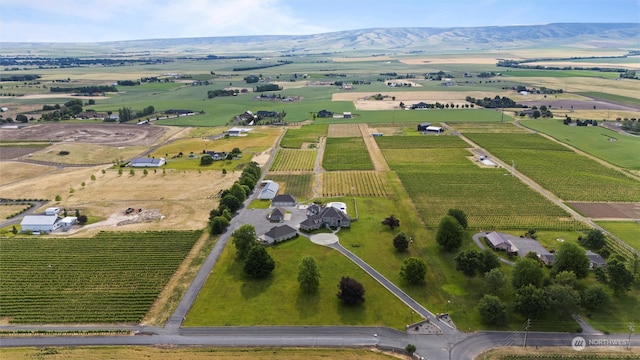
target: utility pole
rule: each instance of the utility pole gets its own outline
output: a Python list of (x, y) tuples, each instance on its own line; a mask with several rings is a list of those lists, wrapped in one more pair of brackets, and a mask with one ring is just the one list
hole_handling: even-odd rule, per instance
[(527, 319), (527, 325), (525, 329), (524, 346), (524, 348), (526, 348), (527, 342), (528, 333), (530, 324), (531, 324), (531, 319)]
[(629, 325), (629, 336), (627, 345), (627, 349), (631, 348), (630, 347), (631, 336), (635, 329), (634, 326), (633, 322), (630, 322)]

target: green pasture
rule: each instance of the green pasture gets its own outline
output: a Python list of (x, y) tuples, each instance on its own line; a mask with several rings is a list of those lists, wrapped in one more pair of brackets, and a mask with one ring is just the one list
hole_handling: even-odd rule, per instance
[[(231, 243), (225, 248), (212, 272), (186, 317), (185, 326), (244, 326), (267, 325), (318, 325), (387, 326), (398, 329), (404, 329), (412, 314), (410, 309), (356, 265), (333, 249), (313, 244), (306, 238), (301, 236), (267, 249), (277, 264), (274, 271), (266, 280), (254, 280), (247, 278), (242, 269), (243, 262), (236, 258), (236, 251)], [(299, 292), (297, 278), (297, 266), (305, 255), (314, 257), (321, 273), (320, 287), (316, 295), (304, 295)], [(365, 289), (365, 301), (361, 306), (349, 307), (342, 305), (336, 296), (338, 284), (342, 276), (349, 276), (361, 282)]]
[(611, 79), (615, 79), (619, 78), (619, 74), (616, 72), (604, 72), (589, 70), (547, 70), (525, 69), (505, 68), (502, 73), (504, 77), (556, 77), (560, 78), (573, 77), (593, 77)]
[(637, 107), (640, 100), (639, 98), (633, 98), (620, 95), (613, 94), (600, 92), (578, 92), (576, 94), (588, 97), (604, 99), (616, 103), (620, 103), (626, 105), (633, 106)]
[(279, 145), (284, 148), (289, 148), (300, 149), (303, 143), (318, 143), (321, 137), (327, 136), (328, 130), (328, 125), (324, 124), (314, 124), (310, 125), (305, 125), (299, 128), (288, 128)]
[[(501, 122), (501, 115), (500, 111), (485, 109), (430, 109), (428, 110), (404, 110), (354, 111), (352, 119), (316, 119), (315, 123), (362, 123), (379, 124), (381, 123), (394, 125), (407, 124), (416, 124), (424, 122), (431, 122), (429, 123), (442, 122), (452, 123), (461, 122)], [(509, 116), (505, 114), (504, 121), (508, 121), (513, 120)]]
[(588, 158), (569, 150), (563, 146), (536, 134), (467, 134), (469, 138), (503, 160), (508, 163), (514, 162), (517, 169), (527, 176), (565, 201), (640, 201), (640, 182)]
[(107, 323), (114, 322), (139, 323), (200, 235), (201, 231), (162, 231), (158, 232), (102, 232), (93, 238), (14, 237), (0, 239), (0, 272), (4, 275), (0, 285), (0, 316), (16, 323)]
[(597, 223), (605, 229), (610, 232), (614, 234), (620, 238), (626, 243), (640, 252), (640, 223), (633, 221), (598, 221)]
[(347, 170), (374, 170), (373, 164), (366, 146), (361, 136), (356, 138), (327, 138), (322, 163), (323, 168), (328, 171)]
[(463, 148), (468, 147), (468, 144), (456, 136), (424, 136), (390, 136), (376, 137), (375, 139), (380, 149), (415, 149), (446, 148)]
[(510, 122), (504, 122), (498, 123), (492, 122), (490, 123), (456, 123), (452, 125), (452, 128), (459, 132), (464, 134), (467, 133), (529, 133), (530, 131), (517, 126)]
[(565, 143), (608, 162), (626, 169), (640, 169), (640, 156), (633, 156), (640, 148), (640, 138), (619, 133), (600, 126), (598, 127), (589, 127), (566, 126), (559, 120), (522, 120), (522, 124), (532, 129), (546, 134), (561, 142)]

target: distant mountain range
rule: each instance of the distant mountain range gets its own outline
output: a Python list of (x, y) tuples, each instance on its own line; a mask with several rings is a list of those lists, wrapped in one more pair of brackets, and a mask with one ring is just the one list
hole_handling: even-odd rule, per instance
[(158, 54), (171, 54), (182, 53), (223, 55), (233, 53), (305, 53), (359, 51), (402, 52), (425, 51), (506, 49), (545, 46), (575, 46), (580, 44), (600, 48), (617, 48), (640, 49), (640, 23), (557, 23), (544, 25), (473, 27), (432, 28), (426, 27), (378, 28), (342, 31), (310, 35), (288, 36), (244, 36), (156, 39), (90, 43), (0, 43), (4, 53), (12, 53), (28, 51), (39, 54), (44, 48), (53, 53), (67, 49), (78, 51), (87, 51), (86, 55), (100, 53), (105, 54), (132, 53), (147, 51)]

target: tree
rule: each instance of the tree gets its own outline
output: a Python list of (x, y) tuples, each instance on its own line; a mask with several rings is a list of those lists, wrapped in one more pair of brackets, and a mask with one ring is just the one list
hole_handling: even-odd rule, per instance
[(449, 215), (455, 218), (462, 227), (463, 229), (467, 229), (468, 225), (467, 217), (465, 212), (463, 210), (459, 209), (451, 208), (453, 209), (449, 209), (447, 215)]
[(18, 122), (27, 123), (28, 121), (28, 119), (26, 115), (22, 114), (18, 114), (17, 116), (16, 114), (16, 119), (14, 119)]
[(584, 249), (577, 245), (572, 243), (565, 242), (561, 244), (555, 255), (552, 273), (558, 273), (562, 271), (573, 271), (578, 279), (584, 278), (587, 276), (589, 269), (589, 260), (586, 255)]
[(613, 259), (607, 263), (606, 269), (608, 284), (614, 291), (615, 295), (620, 295), (629, 290), (635, 279), (633, 273), (629, 271), (623, 262), (617, 259)]
[(233, 237), (233, 243), (236, 247), (237, 253), (240, 258), (246, 258), (252, 248), (256, 247), (258, 245), (257, 241), (257, 237), (254, 226), (249, 224), (244, 224), (234, 231), (232, 235)]
[(582, 294), (582, 304), (586, 309), (594, 311), (594, 310), (598, 310), (606, 306), (611, 302), (611, 298), (609, 294), (602, 285), (595, 285), (585, 289)]
[(439, 224), (436, 236), (436, 240), (439, 245), (448, 251), (452, 251), (458, 249), (462, 244), (463, 233), (463, 229), (456, 219), (448, 215), (443, 217)]
[(555, 283), (559, 285), (571, 287), (571, 288), (575, 289), (577, 285), (577, 278), (574, 272), (572, 271), (562, 271), (558, 273), (557, 273), (555, 277)]
[(600, 249), (605, 245), (606, 241), (604, 234), (600, 230), (596, 229), (593, 229), (588, 232), (586, 237), (582, 239), (581, 244), (586, 247), (590, 248), (596, 251)]
[(212, 235), (217, 235), (221, 234), (225, 231), (229, 224), (229, 220), (226, 217), (222, 216), (216, 216), (211, 219), (210, 224), (210, 231)]
[(135, 172), (133, 168), (129, 171), (130, 176), (134, 176), (135, 174)]
[(456, 255), (454, 259), (456, 266), (456, 270), (461, 272), (468, 278), (474, 277), (478, 271), (482, 268), (481, 254), (478, 251), (471, 249), (467, 250), (463, 250)]
[(349, 277), (342, 277), (340, 282), (338, 286), (339, 290), (337, 297), (346, 305), (357, 305), (365, 301), (364, 294), (365, 294), (365, 290), (362, 284), (355, 280)]
[(545, 291), (550, 309), (554, 311), (558, 317), (567, 317), (576, 312), (580, 304), (580, 296), (579, 292), (568, 286), (555, 284), (547, 287)]
[(212, 156), (208, 154), (204, 154), (200, 159), (200, 165), (203, 166), (211, 165), (213, 162), (214, 161)]
[(224, 195), (220, 201), (220, 204), (227, 208), (232, 212), (235, 213), (242, 206), (242, 202), (236, 197), (232, 194), (228, 193), (228, 194)]
[(268, 277), (275, 268), (275, 263), (274, 261), (263, 246), (253, 246), (248, 253), (245, 261), (243, 269), (246, 274), (255, 279), (262, 279)]
[(80, 217), (80, 213), (79, 209), (76, 209), (75, 212), (75, 217), (78, 218)]
[(480, 273), (486, 273), (495, 268), (500, 267), (500, 261), (498, 257), (493, 250), (487, 248), (480, 253), (480, 260), (482, 265), (480, 269)]
[(507, 308), (505, 304), (496, 296), (490, 295), (484, 295), (482, 299), (478, 302), (477, 309), (480, 315), (482, 322), (488, 325), (501, 325), (506, 323), (507, 317)]
[(405, 351), (411, 355), (417, 350), (415, 345), (411, 344), (407, 344), (406, 348), (405, 346)]
[(247, 194), (241, 184), (240, 184), (236, 182), (230, 187), (229, 192), (230, 193), (237, 198), (240, 202), (244, 202), (246, 199)]
[(411, 284), (419, 284), (424, 283), (427, 268), (426, 263), (422, 260), (418, 258), (414, 257), (411, 257), (404, 259), (403, 264), (400, 271), (400, 275), (403, 279)]
[(503, 272), (498, 269), (499, 268), (495, 268), (484, 274), (484, 279), (488, 293), (496, 295), (501, 292), (506, 283), (506, 277)]
[(305, 256), (302, 260), (298, 267), (298, 280), (300, 289), (303, 293), (308, 294), (316, 293), (319, 287), (319, 280), (321, 276), (314, 258), (310, 256)]
[(402, 232), (401, 232), (394, 236), (393, 240), (393, 244), (396, 250), (400, 252), (402, 252), (406, 251), (409, 245), (409, 240), (408, 240), (406, 235)]
[(534, 110), (532, 114), (532, 117), (535, 119), (539, 118), (541, 116), (541, 112), (538, 110)]
[(88, 219), (89, 218), (85, 215), (81, 215), (77, 217), (77, 220), (80, 225), (83, 225), (87, 223)]
[(512, 272), (512, 286), (517, 290), (525, 286), (531, 285), (537, 288), (541, 286), (544, 278), (544, 273), (539, 263), (531, 259), (523, 258), (517, 261)]
[(96, 181), (96, 176), (92, 174), (90, 178), (92, 182), (93, 181)]
[(547, 300), (544, 289), (540, 289), (531, 284), (522, 287), (516, 290), (513, 306), (515, 312), (519, 313), (529, 318), (538, 318), (547, 310)]
[(400, 221), (393, 215), (388, 216), (390, 217), (385, 218), (382, 222), (383, 225), (385, 225), (389, 226), (392, 231), (395, 227), (399, 227), (400, 225)]
[(61, 196), (60, 195), (56, 195), (55, 200), (56, 201), (58, 202), (62, 200)]

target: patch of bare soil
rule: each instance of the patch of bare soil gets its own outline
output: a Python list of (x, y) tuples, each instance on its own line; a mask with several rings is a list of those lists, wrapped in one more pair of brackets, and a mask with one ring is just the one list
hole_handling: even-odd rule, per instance
[(390, 171), (390, 169), (383, 154), (374, 138), (372, 134), (372, 129), (369, 128), (367, 124), (358, 124), (359, 129), (363, 138), (373, 164), (376, 171)]
[(98, 144), (114, 146), (151, 145), (159, 141), (168, 129), (160, 126), (154, 126), (126, 124), (93, 124), (71, 123), (59, 123), (57, 124), (39, 124), (27, 126), (19, 129), (0, 129), (0, 140), (25, 140), (58, 141)]
[(342, 137), (357, 137), (361, 136), (361, 133), (358, 124), (329, 124), (327, 137), (331, 138)]
[(611, 203), (589, 202), (569, 202), (568, 204), (587, 217), (604, 219), (608, 218), (617, 219), (640, 219), (640, 203)]

